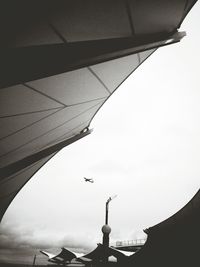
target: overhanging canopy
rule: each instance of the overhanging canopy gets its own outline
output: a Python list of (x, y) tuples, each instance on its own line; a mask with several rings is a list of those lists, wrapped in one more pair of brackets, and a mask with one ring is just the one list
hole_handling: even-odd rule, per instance
[(1, 74), (0, 81), (0, 122), (1, 126), (0, 139), (0, 177), (1, 181), (0, 192), (0, 219), (10, 203), (17, 193), (36, 171), (63, 147), (85, 136), (90, 133), (89, 126), (93, 117), (102, 105), (131, 73), (160, 46), (177, 42), (184, 36), (176, 31), (195, 1), (177, 0), (172, 1), (162, 0), (150, 0), (133, 1), (117, 0), (49, 1), (17, 1), (9, 5), (7, 1), (1, 4), (0, 29), (1, 42), (0, 47), (1, 60), (0, 65)]
[(161, 266), (166, 267), (170, 266), (174, 267), (179, 266), (197, 266), (199, 259), (199, 244), (200, 232), (199, 228), (200, 222), (200, 189), (189, 203), (185, 205), (182, 209), (172, 216), (166, 220), (146, 230), (148, 236), (147, 241), (143, 247), (135, 254), (129, 258), (126, 266), (135, 266), (139, 267), (152, 266), (158, 267)]

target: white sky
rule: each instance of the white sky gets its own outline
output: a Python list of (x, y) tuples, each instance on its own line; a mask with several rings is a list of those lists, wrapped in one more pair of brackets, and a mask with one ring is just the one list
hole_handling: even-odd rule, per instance
[[(198, 190), (200, 186), (199, 178), (200, 174), (199, 162), (200, 156), (200, 126), (199, 119), (200, 115), (199, 64), (200, 60), (199, 45), (199, 22), (200, 6), (198, 2), (187, 17), (181, 28), (188, 34), (180, 43), (162, 48), (157, 51), (133, 73), (104, 105), (94, 119), (91, 126), (94, 130), (91, 135), (65, 148), (44, 166), (28, 183), (20, 192), (10, 206), (2, 221), (2, 228), (8, 235), (7, 244), (11, 239), (22, 247), (29, 244), (38, 252), (37, 248), (58, 248), (62, 246), (76, 249), (80, 251), (94, 248), (96, 243), (102, 240), (101, 228), (104, 223), (105, 203), (109, 196), (118, 195), (110, 204), (109, 223), (112, 229), (111, 236), (111, 241), (132, 239), (144, 237), (142, 230), (158, 223), (172, 215), (186, 204)], [(83, 176), (94, 178), (95, 184), (84, 183)]]

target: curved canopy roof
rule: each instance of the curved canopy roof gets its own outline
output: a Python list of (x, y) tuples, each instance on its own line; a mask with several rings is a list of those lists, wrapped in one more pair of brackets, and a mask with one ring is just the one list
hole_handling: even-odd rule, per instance
[(184, 33), (178, 33), (177, 29), (190, 9), (196, 1), (189, 0), (157, 0), (149, 1), (119, 0), (49, 1), (18, 1), (12, 3), (12, 9), (6, 0), (1, 6), (0, 27), (1, 42), (0, 47), (1, 58), (0, 65), (1, 70), (0, 85), (0, 122), (1, 126), (0, 139), (0, 220), (10, 203), (17, 193), (36, 171), (63, 147), (85, 136), (90, 133), (89, 126), (92, 119), (98, 110), (127, 77), (147, 58), (160, 46), (177, 42), (183, 37)]
[(199, 259), (199, 244), (200, 232), (199, 228), (200, 222), (200, 189), (194, 197), (190, 200), (188, 204), (175, 214), (166, 220), (150, 228), (145, 230), (148, 235), (147, 241), (143, 247), (134, 255), (129, 257), (129, 262), (131, 266), (147, 266), (147, 264), (150, 266), (195, 266)]

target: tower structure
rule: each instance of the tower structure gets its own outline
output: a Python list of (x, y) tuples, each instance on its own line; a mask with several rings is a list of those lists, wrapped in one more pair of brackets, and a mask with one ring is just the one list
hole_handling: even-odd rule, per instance
[(110, 201), (116, 197), (118, 195), (114, 195), (116, 196), (111, 197), (110, 196), (106, 202), (105, 217), (105, 223), (102, 228), (103, 238), (103, 244), (105, 251), (105, 256), (104, 261), (105, 263), (108, 262), (108, 257), (106, 251), (108, 251), (107, 249), (109, 246), (109, 235), (111, 232), (111, 228), (108, 224), (109, 207), (109, 205)]

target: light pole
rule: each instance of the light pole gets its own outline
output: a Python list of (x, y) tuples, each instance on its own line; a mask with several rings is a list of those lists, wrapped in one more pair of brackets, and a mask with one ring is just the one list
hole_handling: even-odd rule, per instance
[(32, 266), (35, 266), (36, 258), (36, 254), (34, 257)]
[[(116, 195), (112, 197), (111, 198), (110, 196), (106, 202), (105, 219), (105, 226), (104, 224), (102, 228), (103, 236), (103, 245), (105, 250), (105, 254), (106, 254), (107, 249), (109, 246), (109, 235), (111, 231), (111, 227), (108, 224), (108, 219), (109, 205), (110, 201), (114, 199), (114, 198), (118, 196)], [(105, 258), (104, 262), (107, 263), (108, 261), (108, 257), (105, 255)]]

